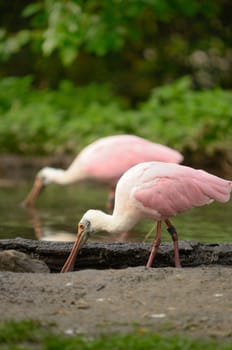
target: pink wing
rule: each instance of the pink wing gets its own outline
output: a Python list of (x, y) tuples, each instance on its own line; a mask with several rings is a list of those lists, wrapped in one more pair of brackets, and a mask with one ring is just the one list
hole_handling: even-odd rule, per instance
[(133, 135), (119, 135), (100, 139), (85, 149), (80, 155), (78, 159), (86, 173), (104, 180), (112, 180), (117, 181), (122, 174), (131, 167), (139, 163), (153, 160), (157, 161), (174, 162), (172, 163), (181, 162), (183, 158), (180, 153), (170, 148), (163, 145), (153, 143)]
[(146, 209), (150, 211), (154, 210), (159, 213), (160, 219), (167, 218), (176, 215), (177, 213), (185, 211), (194, 207), (203, 205), (209, 203), (214, 200), (225, 202), (229, 199), (232, 183), (212, 175), (200, 170), (196, 170), (192, 169), (193, 171), (191, 175), (189, 174), (181, 176), (180, 174), (174, 177), (158, 177), (154, 180), (147, 183), (134, 192), (134, 197), (136, 201)]

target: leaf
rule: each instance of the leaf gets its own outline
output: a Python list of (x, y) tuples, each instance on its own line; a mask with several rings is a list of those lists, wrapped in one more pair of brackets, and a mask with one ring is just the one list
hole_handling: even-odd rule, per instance
[(42, 3), (34, 3), (27, 5), (22, 12), (22, 16), (25, 17), (29, 17), (34, 15), (43, 9), (43, 7)]

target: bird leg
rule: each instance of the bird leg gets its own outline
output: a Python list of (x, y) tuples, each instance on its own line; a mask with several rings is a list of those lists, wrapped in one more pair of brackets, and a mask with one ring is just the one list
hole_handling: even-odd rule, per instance
[(180, 268), (181, 266), (179, 255), (178, 240), (178, 236), (175, 228), (171, 223), (169, 219), (166, 219), (165, 222), (167, 226), (167, 230), (171, 236), (173, 241), (174, 249), (175, 267)]
[(152, 263), (156, 253), (161, 241), (161, 221), (157, 221), (157, 229), (155, 239), (153, 243), (150, 255), (148, 261), (146, 265), (147, 268), (151, 267)]
[(114, 185), (111, 189), (111, 191), (109, 193), (106, 205), (106, 208), (108, 212), (112, 212), (114, 207), (115, 193), (115, 188)]

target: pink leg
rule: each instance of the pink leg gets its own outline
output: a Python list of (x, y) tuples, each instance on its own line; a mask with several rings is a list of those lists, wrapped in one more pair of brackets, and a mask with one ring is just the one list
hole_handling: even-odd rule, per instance
[(178, 240), (178, 238), (177, 233), (175, 228), (171, 223), (169, 219), (166, 219), (165, 222), (167, 226), (167, 229), (171, 236), (173, 241), (174, 249), (175, 267), (180, 268), (181, 266), (179, 255)]
[(151, 251), (146, 267), (151, 267), (153, 260), (155, 256), (157, 250), (160, 244), (161, 240), (161, 221), (157, 221), (157, 229), (155, 239), (153, 243)]
[(115, 187), (112, 187), (110, 192), (109, 193), (107, 201), (106, 206), (107, 211), (112, 212), (114, 207), (115, 191)]

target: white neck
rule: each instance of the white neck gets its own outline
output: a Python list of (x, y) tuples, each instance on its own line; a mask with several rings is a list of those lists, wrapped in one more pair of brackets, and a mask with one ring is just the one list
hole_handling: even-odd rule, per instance
[(67, 185), (65, 184), (71, 183), (66, 175), (66, 171), (62, 169), (58, 169), (52, 168), (50, 170), (49, 168), (49, 173), (45, 174), (47, 175), (47, 178), (50, 183), (54, 183), (62, 185)]
[(89, 210), (84, 216), (85, 218), (91, 222), (92, 229), (95, 231), (99, 231), (103, 230), (108, 232), (111, 233), (119, 233), (128, 231), (138, 222), (140, 218), (138, 217), (131, 216), (127, 214), (123, 215), (122, 213), (118, 214), (114, 212), (112, 215), (107, 214), (99, 210)]
[(45, 177), (45, 184), (54, 183), (62, 185), (70, 184), (74, 182), (76, 182), (82, 179), (83, 176), (82, 176), (80, 172), (75, 171), (75, 172), (67, 170), (59, 169), (49, 167), (45, 167), (47, 168), (42, 169), (39, 174), (42, 178)]
[(65, 170), (61, 169), (54, 169), (54, 171), (52, 175), (52, 182), (59, 184), (65, 185), (66, 183), (67, 185), (67, 180), (65, 175)]

